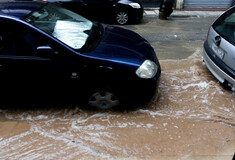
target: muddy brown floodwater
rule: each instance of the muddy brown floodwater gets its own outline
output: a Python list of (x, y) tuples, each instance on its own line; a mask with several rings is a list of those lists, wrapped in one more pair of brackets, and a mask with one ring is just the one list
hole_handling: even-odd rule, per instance
[(217, 84), (213, 76), (210, 74), (200, 58), (195, 58), (194, 55), (187, 59), (179, 60), (161, 60), (160, 62), (163, 70), (159, 88), (159, 94), (148, 105), (140, 107), (135, 110), (123, 112), (104, 112), (83, 110), (76, 107), (34, 109), (20, 109), (12, 110), (10, 109), (0, 110), (0, 159), (92, 159), (181, 159), (215, 159), (232, 160), (232, 156), (235, 150), (234, 146), (235, 124), (235, 104), (234, 97), (231, 92), (223, 89), (220, 84)]
[(20, 159), (24, 160), (53, 159), (62, 159), (66, 160), (71, 159), (117, 159), (138, 160), (142, 159), (159, 160), (231, 160), (235, 150), (235, 96), (230, 92), (221, 87), (207, 69), (201, 58), (202, 54), (202, 46), (195, 49), (192, 55), (186, 58), (178, 60), (161, 59), (160, 62), (162, 69), (162, 73), (158, 90), (159, 92), (149, 104), (137, 108), (133, 110), (128, 110), (123, 112), (105, 111), (97, 111), (85, 110), (78, 106), (74, 107), (67, 106), (61, 107), (33, 107), (25, 109), (14, 107), (15, 108), (0, 109), (0, 159)]

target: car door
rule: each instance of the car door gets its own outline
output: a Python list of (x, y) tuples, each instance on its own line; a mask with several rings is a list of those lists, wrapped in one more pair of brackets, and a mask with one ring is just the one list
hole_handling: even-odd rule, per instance
[[(64, 74), (58, 71), (62, 69), (58, 66), (58, 62), (56, 56), (56, 52), (53, 53), (53, 49), (47, 49), (49, 48), (47, 40), (31, 31), (21, 26), (16, 23), (5, 23), (0, 25), (0, 83), (0, 87), (3, 94), (11, 96), (14, 95), (18, 96), (23, 93), (28, 95), (27, 96), (33, 95), (36, 93), (48, 93), (48, 90), (52, 90), (63, 77), (60, 77)], [(40, 47), (51, 51), (51, 53), (45, 54), (41, 57), (38, 53)]]

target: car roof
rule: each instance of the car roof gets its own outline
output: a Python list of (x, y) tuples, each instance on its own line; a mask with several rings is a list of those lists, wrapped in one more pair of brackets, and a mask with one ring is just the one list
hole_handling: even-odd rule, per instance
[(29, 1), (13, 1), (15, 2), (4, 0), (4, 3), (2, 0), (0, 3), (0, 15), (13, 17), (19, 19), (23, 18), (24, 17), (34, 11), (38, 10), (47, 4), (45, 2)]

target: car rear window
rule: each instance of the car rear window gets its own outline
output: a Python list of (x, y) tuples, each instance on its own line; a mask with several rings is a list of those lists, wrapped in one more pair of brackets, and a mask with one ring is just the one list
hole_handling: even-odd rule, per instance
[(213, 27), (218, 34), (228, 41), (234, 45), (235, 45), (235, 7), (233, 7), (233, 8), (223, 14), (213, 25)]

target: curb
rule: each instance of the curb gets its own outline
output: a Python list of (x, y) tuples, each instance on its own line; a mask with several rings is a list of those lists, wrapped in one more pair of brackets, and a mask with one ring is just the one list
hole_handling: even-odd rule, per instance
[[(215, 16), (217, 17), (221, 15), (223, 12), (224, 14), (224, 10), (218, 11), (219, 10), (215, 11), (214, 10), (212, 11), (196, 10), (174, 10), (172, 14), (169, 16), (174, 17), (211, 17)], [(145, 9), (144, 10), (144, 16), (159, 16), (159, 8), (147, 8)]]

